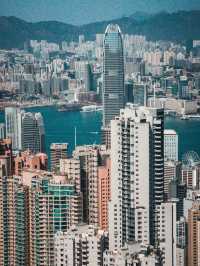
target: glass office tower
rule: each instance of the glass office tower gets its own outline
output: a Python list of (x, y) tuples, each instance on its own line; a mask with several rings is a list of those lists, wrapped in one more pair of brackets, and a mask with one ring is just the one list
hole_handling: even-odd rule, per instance
[(118, 25), (109, 24), (106, 29), (104, 40), (104, 47), (103, 70), (103, 127), (109, 126), (110, 122), (115, 116), (119, 115), (119, 111), (124, 107), (124, 65), (123, 46), (122, 35), (120, 29)]

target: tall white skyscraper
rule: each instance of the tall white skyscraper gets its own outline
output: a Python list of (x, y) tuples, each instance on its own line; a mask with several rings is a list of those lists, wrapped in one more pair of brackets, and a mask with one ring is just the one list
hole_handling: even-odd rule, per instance
[(137, 107), (130, 105), (120, 111), (120, 116), (111, 121), (111, 200), (109, 204), (109, 248), (112, 250), (123, 247), (126, 242), (133, 241), (141, 242), (147, 244), (154, 243), (155, 231), (155, 209), (163, 202), (164, 196), (164, 163), (163, 140), (163, 120), (164, 114), (163, 109), (159, 109), (146, 107)]
[(6, 131), (6, 137), (11, 139), (12, 141), (12, 146), (13, 150), (21, 150), (22, 146), (22, 139), (21, 141), (22, 129), (21, 112), (20, 108), (12, 107), (8, 107), (6, 108), (5, 109), (5, 113)]
[(170, 129), (166, 129), (165, 131), (164, 129), (164, 156), (165, 160), (169, 160), (178, 161), (178, 135), (175, 130)]

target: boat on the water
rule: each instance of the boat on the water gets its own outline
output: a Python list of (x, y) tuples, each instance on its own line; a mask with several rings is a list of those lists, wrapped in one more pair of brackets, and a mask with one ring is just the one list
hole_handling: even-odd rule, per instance
[(102, 106), (96, 105), (90, 105), (86, 106), (83, 106), (81, 109), (82, 112), (95, 112), (102, 111), (102, 109), (103, 111)]
[(65, 104), (58, 106), (58, 111), (61, 112), (70, 112), (81, 111), (82, 105), (81, 105), (78, 103), (67, 103), (69, 104)]

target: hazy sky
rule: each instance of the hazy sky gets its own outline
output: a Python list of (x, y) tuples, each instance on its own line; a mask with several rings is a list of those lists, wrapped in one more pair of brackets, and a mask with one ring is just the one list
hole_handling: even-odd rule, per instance
[(200, 9), (200, 0), (0, 0), (0, 15), (11, 15), (19, 17), (29, 21), (54, 20), (62, 21), (73, 24), (82, 24), (102, 20), (106, 20), (120, 17), (123, 15), (129, 15), (137, 11), (141, 11), (146, 12), (153, 13), (164, 10), (169, 11), (183, 10), (194, 9)]

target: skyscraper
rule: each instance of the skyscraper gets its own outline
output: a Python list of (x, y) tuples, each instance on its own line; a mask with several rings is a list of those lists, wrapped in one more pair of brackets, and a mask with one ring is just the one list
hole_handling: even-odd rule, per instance
[(110, 241), (109, 243), (111, 250), (123, 247), (126, 242), (135, 241), (149, 244), (150, 242), (154, 245), (155, 229), (155, 213), (156, 207), (160, 205), (164, 199), (164, 163), (163, 140), (163, 109), (159, 109), (146, 107), (137, 107), (130, 105), (120, 111), (120, 116), (111, 121), (111, 200), (109, 206), (109, 233)]
[(42, 115), (40, 113), (36, 113), (36, 114), (28, 112), (24, 112), (23, 114), (22, 112), (22, 149), (25, 150), (30, 149), (33, 153), (44, 152), (45, 146), (45, 135), (43, 119)]
[(146, 106), (147, 100), (147, 85), (145, 83), (141, 82), (134, 84), (133, 85), (133, 92), (134, 104), (145, 106)]
[(103, 69), (103, 126), (105, 127), (109, 126), (110, 121), (116, 116), (120, 114), (120, 109), (124, 107), (124, 61), (123, 46), (122, 35), (120, 29), (118, 25), (109, 24), (106, 29), (104, 39), (104, 46)]
[(165, 129), (164, 132), (164, 154), (165, 160), (169, 160), (178, 161), (178, 135), (175, 130), (169, 129)]
[(13, 150), (26, 150), (28, 149), (35, 153), (40, 152), (44, 152), (45, 150), (45, 135), (43, 118), (41, 114), (42, 113), (36, 113), (26, 112), (15, 107), (8, 107), (5, 109), (6, 131), (6, 137), (11, 139), (12, 140), (12, 144)]
[(163, 265), (167, 266), (170, 265), (176, 265), (176, 202), (166, 202), (156, 207), (156, 216), (157, 224), (156, 237), (160, 248), (163, 252)]
[(21, 112), (20, 108), (12, 107), (8, 107), (6, 108), (5, 109), (5, 113), (6, 131), (6, 137), (11, 139), (12, 141), (12, 146), (13, 150), (21, 150), (22, 146), (21, 148), (22, 141), (21, 143)]

